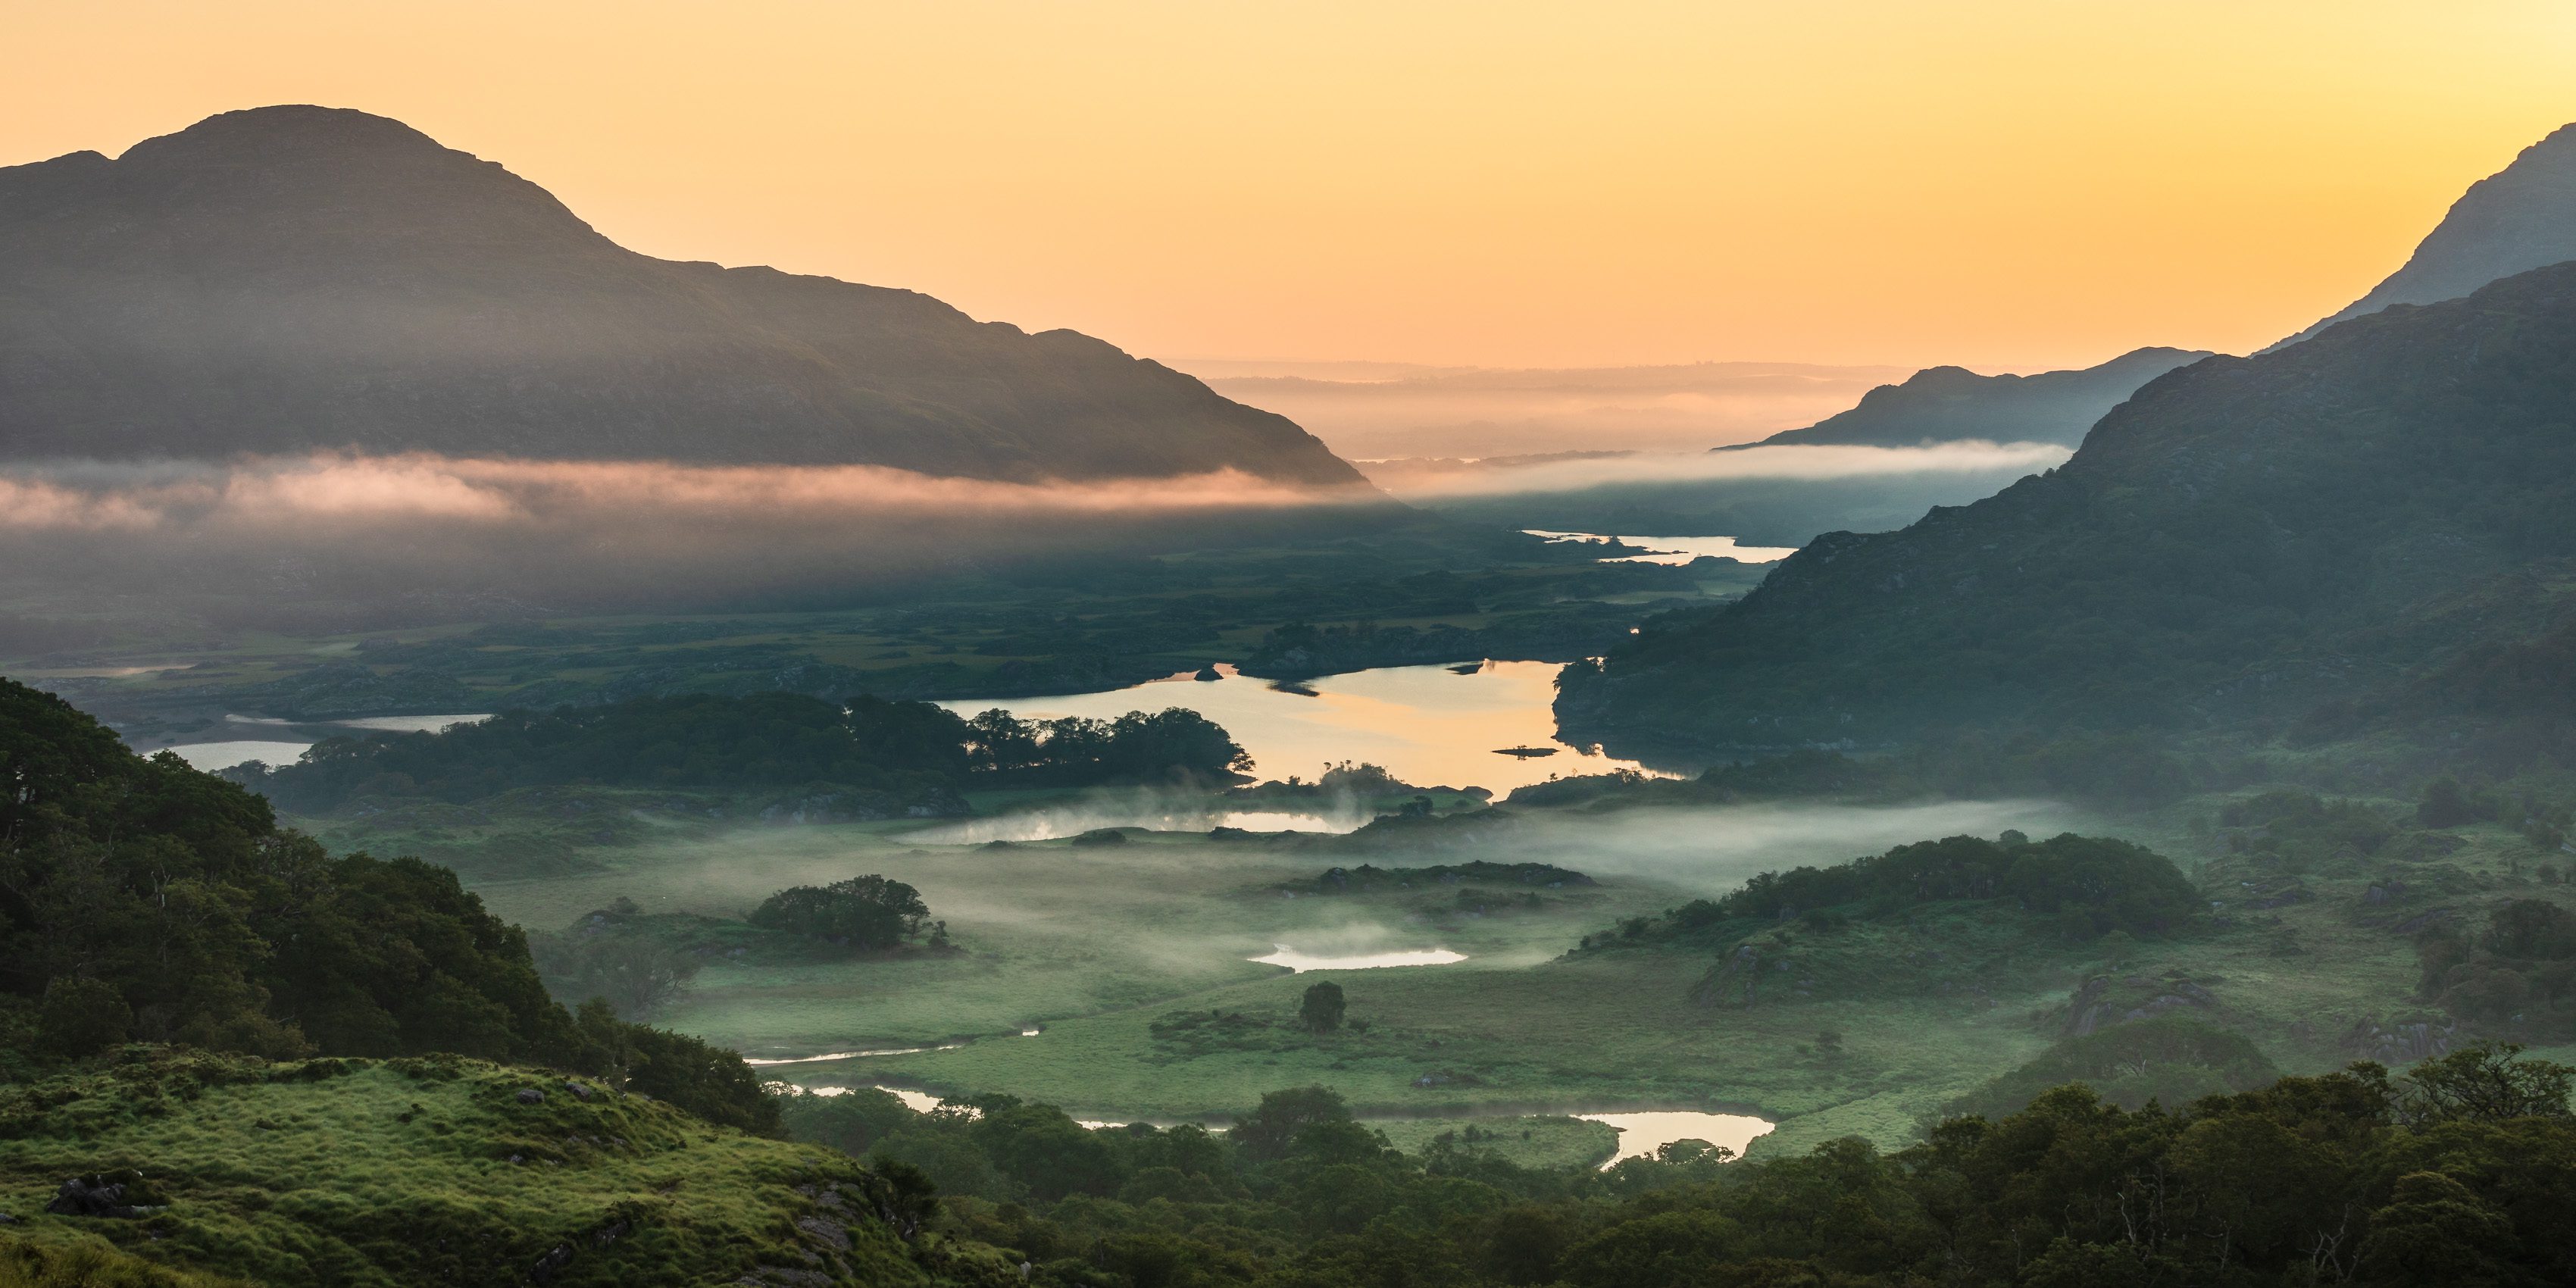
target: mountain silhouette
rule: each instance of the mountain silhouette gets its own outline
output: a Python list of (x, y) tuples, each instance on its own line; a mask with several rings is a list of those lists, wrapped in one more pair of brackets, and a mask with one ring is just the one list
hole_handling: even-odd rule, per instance
[(2504, 278), (2461, 300), (2389, 307), (2270, 354), (2208, 359), (2159, 377), (2102, 419), (2067, 464), (1969, 506), (1939, 509), (1896, 533), (1827, 533), (1785, 561), (1750, 595), (1717, 611), (1656, 619), (1599, 665), (1567, 670), (1556, 706), (1566, 737), (1623, 750), (1713, 752), (1806, 745), (1888, 745), (1960, 728), (2186, 729), (2243, 727), (2402, 707), (2404, 694), (2548, 691), (2555, 705), (2493, 700), (2490, 716), (2559, 708), (2576, 679), (2552, 633), (2576, 624), (2576, 432), (2576, 262)]
[(2522, 151), (2507, 168), (2469, 187), (2401, 268), (2356, 301), (2278, 344), (2285, 345), (2305, 340), (2346, 319), (2373, 313), (2394, 304), (2424, 304), (2463, 297), (2500, 278), (2576, 258), (2576, 125), (2571, 123)]
[(1859, 445), (1896, 447), (1969, 440), (2078, 444), (2094, 423), (2146, 382), (2173, 369), (2211, 355), (2206, 352), (2148, 346), (2090, 368), (2023, 375), (1981, 375), (1961, 367), (1943, 366), (1920, 370), (1900, 384), (1873, 387), (1854, 407), (1805, 428), (1783, 431), (1758, 442), (1717, 449), (1781, 445)]
[(222, 114), (110, 158), (88, 151), (0, 170), (0, 458), (203, 459), (325, 451), (793, 465), (874, 464), (940, 474), (1018, 480), (1176, 475), (1229, 468), (1297, 484), (1364, 486), (1356, 472), (1289, 420), (1224, 399), (1195, 379), (1068, 329), (1034, 333), (975, 319), (927, 295), (761, 268), (659, 260), (617, 247), (539, 186), (382, 116), (315, 106), (278, 106)]

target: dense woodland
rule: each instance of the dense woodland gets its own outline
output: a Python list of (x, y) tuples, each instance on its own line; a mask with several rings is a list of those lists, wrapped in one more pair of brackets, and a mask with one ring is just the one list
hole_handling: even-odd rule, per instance
[(412, 859), (328, 854), (310, 838), (278, 827), (266, 800), (164, 754), (141, 759), (99, 723), (49, 694), (0, 680), (0, 895), (0, 1066), (20, 1077), (50, 1062), (93, 1057), (129, 1041), (173, 1043), (280, 1058), (305, 1055), (400, 1056), (440, 1052), (542, 1064), (609, 1077), (728, 1125), (774, 1132), (776, 1115), (739, 1057), (685, 1036), (618, 1021), (605, 1004), (570, 1010), (548, 997), (521, 931), (493, 917), (450, 871)]
[(1055, 1108), (994, 1096), (917, 1115), (882, 1091), (794, 1099), (785, 1112), (793, 1133), (926, 1176), (945, 1196), (933, 1227), (1026, 1257), (1033, 1283), (1091, 1288), (1178, 1288), (1236, 1284), (1307, 1288), (1462, 1288), (1561, 1284), (1581, 1288), (1859, 1288), (1864, 1285), (2014, 1285), (2023, 1288), (2145, 1288), (2149, 1285), (2544, 1285), (2576, 1280), (2576, 1125), (2567, 1112), (2572, 1068), (2477, 1046), (2394, 1077), (2373, 1063), (2169, 1106), (2121, 1109), (2079, 1085), (2059, 1087), (2007, 1117), (1949, 1119), (1913, 1148), (1885, 1154), (1856, 1139), (1828, 1143), (1803, 1156), (1746, 1164), (1689, 1141), (1603, 1171), (1526, 1171), (1467, 1140), (1443, 1140), (1419, 1157), (1397, 1152), (1323, 1087), (1275, 1093), (1223, 1135), (1191, 1125), (1087, 1131)]
[(508, 712), (443, 731), (331, 738), (309, 749), (298, 763), (274, 768), (254, 762), (226, 774), (295, 812), (324, 813), (361, 796), (424, 797), (460, 803), (519, 788), (569, 785), (701, 789), (758, 795), (821, 792), (871, 797), (876, 815), (963, 813), (957, 793), (970, 785), (1080, 785), (1189, 779), (1227, 781), (1250, 761), (1222, 728), (1187, 709), (1129, 713), (1108, 722), (1077, 717), (1026, 723), (997, 708), (966, 720), (934, 704), (861, 695), (839, 704), (790, 693), (635, 698), (598, 707)]

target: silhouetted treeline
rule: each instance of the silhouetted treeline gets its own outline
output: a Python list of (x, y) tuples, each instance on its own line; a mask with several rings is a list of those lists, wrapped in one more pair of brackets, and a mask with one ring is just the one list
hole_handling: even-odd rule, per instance
[(443, 731), (333, 738), (313, 746), (296, 764), (272, 768), (255, 764), (226, 773), (292, 811), (320, 813), (359, 796), (427, 797), (462, 803), (517, 788), (572, 785), (700, 789), (760, 793), (829, 788), (879, 793), (898, 806), (927, 804), (938, 813), (959, 812), (955, 794), (980, 770), (994, 786), (1034, 780), (1061, 786), (1156, 779), (1182, 773), (1218, 778), (1249, 762), (1222, 728), (1191, 711), (1132, 712), (1113, 721), (1070, 719), (1028, 724), (996, 710), (967, 721), (932, 703), (860, 696), (839, 704), (788, 692), (740, 696), (694, 695), (637, 698), (602, 706), (509, 712)]

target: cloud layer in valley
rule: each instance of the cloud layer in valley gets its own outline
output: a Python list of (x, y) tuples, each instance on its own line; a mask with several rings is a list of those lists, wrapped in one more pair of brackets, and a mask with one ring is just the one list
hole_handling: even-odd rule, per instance
[(1401, 497), (1470, 497), (1570, 491), (1627, 484), (1674, 484), (1736, 480), (1824, 481), (1931, 475), (2025, 474), (2051, 468), (2069, 458), (2071, 450), (2054, 444), (1967, 441), (1908, 448), (1791, 445), (1758, 447), (1729, 452), (1662, 452), (1570, 453), (1511, 458), (1410, 460), (1364, 464), (1372, 481)]
[(809, 600), (1025, 560), (1111, 555), (1182, 544), (1213, 544), (1335, 516), (1403, 513), (1370, 489), (1303, 490), (1229, 471), (1176, 478), (1029, 484), (940, 477), (878, 467), (763, 467), (330, 455), (240, 460), (226, 464), (65, 462), (0, 471), (0, 554), (10, 591), (55, 603), (147, 596), (264, 604), (473, 600), (548, 608), (650, 607), (658, 610)]

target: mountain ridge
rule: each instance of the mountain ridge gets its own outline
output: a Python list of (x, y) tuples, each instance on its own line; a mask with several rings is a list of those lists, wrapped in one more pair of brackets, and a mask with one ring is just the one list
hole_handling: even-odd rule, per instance
[[(2212, 358), (2157, 378), (2101, 421), (2067, 464), (1969, 506), (1941, 509), (1895, 534), (1828, 534), (1783, 562), (1758, 590), (1726, 609), (1651, 624), (1597, 668), (1569, 668), (1557, 705), (1567, 735), (1616, 747), (1712, 750), (1790, 745), (1889, 745), (1964, 727), (2024, 724), (2101, 730), (2253, 727), (2380, 694), (2471, 650), (2514, 642), (2552, 615), (2454, 613), (2445, 598), (2535, 575), (2555, 587), (2576, 550), (2576, 384), (2576, 263), (2508, 277), (2458, 301), (2395, 307), (2337, 325), (2309, 342), (2251, 358)], [(2449, 611), (2449, 626), (2408, 632)]]
[(656, 259), (620, 248), (538, 185), (390, 119), (346, 109), (286, 105), (223, 114), (109, 157), (90, 151), (0, 170), (0, 456), (142, 458), (360, 450), (569, 459), (662, 459), (740, 464), (875, 464), (934, 473), (1021, 480), (1171, 475), (1228, 469), (1304, 485), (1365, 488), (1358, 474), (1289, 420), (1229, 401), (1195, 379), (1071, 330), (1036, 332), (973, 318), (924, 294), (758, 268)]
[(2210, 351), (2151, 346), (2134, 350), (2092, 367), (2021, 375), (1984, 375), (1949, 364), (1916, 371), (1902, 382), (1871, 388), (1854, 407), (1802, 428), (1782, 431), (1754, 443), (1726, 445), (1715, 451), (1786, 445), (1854, 445), (1905, 447), (1948, 441), (2045, 442), (2074, 447), (2098, 419), (2152, 378), (2212, 355)]
[(2576, 258), (2576, 125), (2570, 123), (2522, 150), (2505, 168), (2471, 185), (2446, 211), (2443, 219), (2417, 245), (2405, 263), (2357, 300), (2271, 347), (2278, 348), (2308, 340), (2339, 322), (2378, 311), (2392, 304), (2425, 304), (2467, 296), (2490, 281)]

